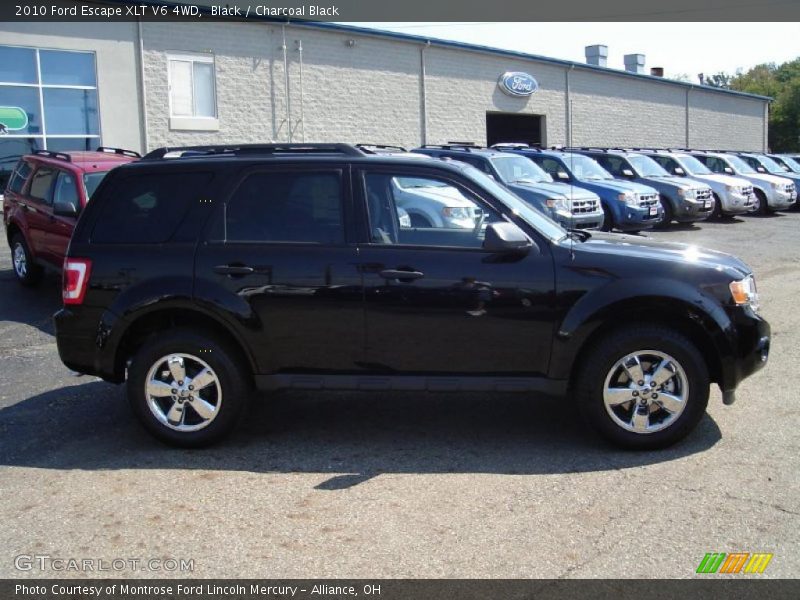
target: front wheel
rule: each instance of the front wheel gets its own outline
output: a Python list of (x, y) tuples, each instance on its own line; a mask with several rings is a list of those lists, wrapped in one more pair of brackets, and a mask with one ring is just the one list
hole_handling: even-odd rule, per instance
[(660, 199), (660, 203), (662, 207), (663, 212), (663, 216), (661, 221), (656, 227), (663, 228), (667, 228), (671, 223), (673, 219), (673, 212), (671, 204), (668, 198), (661, 194)]
[(601, 231), (608, 232), (612, 231), (614, 224), (613, 216), (611, 212), (607, 206), (603, 205), (602, 208), (604, 214), (604, 218), (603, 223), (601, 227)]
[(127, 387), (128, 399), (133, 411), (148, 431), (163, 442), (179, 447), (196, 447), (205, 446), (220, 440), (234, 428), (247, 402), (249, 389), (246, 383), (249, 379), (236, 352), (210, 335), (180, 329), (165, 332), (141, 347), (131, 362)]
[(708, 401), (710, 378), (703, 358), (690, 339), (669, 328), (655, 325), (638, 325), (616, 331), (596, 343), (582, 359), (574, 386), (581, 413), (588, 424), (608, 441), (624, 448), (646, 450), (667, 447), (682, 439), (696, 427), (705, 412)]
[(768, 214), (769, 210), (768, 203), (765, 193), (758, 189), (754, 189), (755, 197), (755, 206), (753, 212), (755, 214), (764, 215)]

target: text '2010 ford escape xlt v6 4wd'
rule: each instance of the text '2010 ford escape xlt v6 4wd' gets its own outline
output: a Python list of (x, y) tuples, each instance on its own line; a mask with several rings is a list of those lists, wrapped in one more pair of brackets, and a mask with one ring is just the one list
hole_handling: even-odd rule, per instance
[[(624, 447), (656, 449), (687, 436), (705, 413), (711, 381), (720, 385), (726, 404), (733, 401), (736, 385), (767, 362), (770, 326), (758, 315), (754, 275), (741, 260), (717, 252), (616, 234), (564, 230), (488, 176), (459, 161), (372, 154), (345, 144), (212, 146), (159, 150), (111, 172), (81, 215), (65, 261), (64, 308), (55, 316), (60, 357), (70, 369), (127, 384), (132, 409), (154, 436), (179, 446), (207, 445), (230, 431), (244, 408), (251, 386), (266, 390), (279, 388), (460, 391), (469, 390), (559, 393), (604, 437)], [(398, 178), (448, 187), (481, 215), (473, 227), (403, 225), (397, 215)]]

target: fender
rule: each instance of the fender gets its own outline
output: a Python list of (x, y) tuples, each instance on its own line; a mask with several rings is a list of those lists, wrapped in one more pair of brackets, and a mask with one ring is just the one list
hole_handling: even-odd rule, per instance
[(602, 325), (609, 322), (609, 315), (614, 312), (623, 314), (647, 308), (656, 309), (655, 316), (673, 315), (677, 312), (684, 312), (686, 318), (701, 326), (711, 340), (719, 356), (727, 356), (732, 353), (734, 328), (730, 318), (716, 299), (684, 281), (652, 277), (641, 277), (632, 279), (616, 279), (603, 286), (588, 292), (570, 308), (561, 322), (553, 342), (550, 377), (563, 379), (569, 377), (575, 359), (589, 337)]
[(246, 302), (233, 297), (223, 289), (215, 290), (205, 289), (206, 297), (225, 299), (224, 303), (217, 305), (195, 302), (193, 295), (193, 281), (191, 277), (164, 277), (154, 279), (126, 289), (118, 295), (102, 315), (97, 334), (97, 345), (103, 352), (98, 353), (98, 369), (104, 373), (114, 373), (116, 379), (120, 379), (118, 354), (121, 344), (133, 326), (143, 318), (149, 315), (178, 309), (186, 312), (188, 317), (193, 313), (209, 319), (230, 334), (245, 353), (251, 368), (255, 369), (256, 364), (249, 347), (244, 341), (236, 325), (236, 321), (246, 320), (253, 317)]

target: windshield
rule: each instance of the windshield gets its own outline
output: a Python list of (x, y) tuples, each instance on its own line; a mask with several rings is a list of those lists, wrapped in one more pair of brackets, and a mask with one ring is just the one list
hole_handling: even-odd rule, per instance
[(615, 178), (598, 163), (589, 157), (577, 154), (571, 154), (563, 159), (575, 178), (579, 180), (611, 180)]
[(796, 173), (800, 173), (800, 163), (796, 159), (787, 156), (783, 156), (779, 158), (792, 172)]
[(510, 191), (476, 168), (467, 165), (464, 169), (464, 174), (474, 181), (509, 208), (540, 233), (554, 241), (562, 239), (566, 236), (566, 232), (556, 222), (530, 206)]
[(709, 168), (696, 158), (692, 156), (680, 156), (674, 158), (677, 161), (687, 174), (694, 175), (704, 175), (713, 173)]
[(86, 197), (88, 201), (95, 191), (107, 174), (109, 172), (93, 172), (91, 173), (87, 173), (83, 175), (83, 180), (86, 192)]
[(656, 161), (649, 157), (641, 155), (630, 155), (626, 158), (641, 177), (668, 177), (669, 173), (659, 165)]
[(507, 183), (524, 182), (553, 182), (552, 177), (537, 165), (529, 159), (518, 156), (504, 156), (491, 159), (492, 164), (499, 173), (503, 181)]
[(733, 167), (734, 171), (741, 174), (752, 174), (757, 173), (752, 167), (739, 157), (731, 155), (726, 156), (727, 161), (731, 167)]
[(438, 181), (431, 179), (427, 179), (408, 177), (398, 177), (396, 180), (399, 186), (404, 189), (411, 188), (438, 187), (449, 187), (449, 185), (444, 182)]
[(766, 168), (769, 173), (778, 174), (783, 174), (786, 172), (777, 162), (770, 158), (766, 156), (759, 156), (755, 158)]

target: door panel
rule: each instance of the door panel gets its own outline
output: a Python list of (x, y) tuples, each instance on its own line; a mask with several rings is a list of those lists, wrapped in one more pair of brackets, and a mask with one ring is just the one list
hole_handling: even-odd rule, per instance
[[(365, 214), (367, 243), (360, 245), (359, 266), (363, 276), (367, 335), (365, 361), (372, 370), (387, 373), (449, 374), (463, 376), (486, 375), (539, 375), (547, 372), (553, 329), (553, 263), (546, 243), (526, 254), (492, 254), (481, 249), (487, 224), (509, 220), (455, 175), (446, 176), (407, 166), (363, 169), (354, 180), (356, 195)], [(462, 216), (428, 228), (402, 226), (396, 200), (397, 180), (413, 181), (419, 194), (425, 194), (442, 214)]]
[[(48, 225), (46, 240), (49, 258), (60, 267), (67, 250), (77, 219), (73, 217), (58, 216), (53, 214)], [(64, 171), (58, 173), (53, 194), (53, 204), (58, 201), (74, 203), (76, 207), (81, 207), (80, 198), (75, 174)]]
[(54, 259), (49, 249), (47, 240), (52, 218), (52, 189), (56, 174), (56, 170), (50, 167), (40, 166), (33, 174), (23, 201), (25, 205), (29, 236), (29, 240), (32, 246), (32, 250), (38, 259), (53, 263)]
[(236, 328), (253, 350), (260, 373), (297, 372), (355, 372), (363, 352), (364, 335), (363, 290), (357, 264), (357, 246), (348, 242), (347, 226), (351, 203), (349, 173), (345, 166), (319, 167), (277, 167), (252, 170), (242, 177), (231, 196), (223, 201), (207, 235), (209, 241), (199, 247), (195, 268), (197, 298), (212, 299), (226, 309)]

